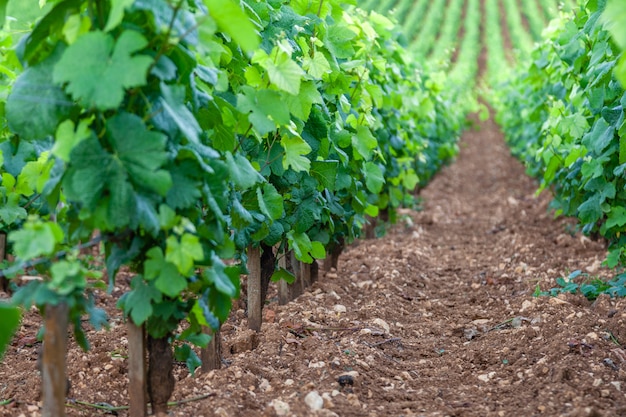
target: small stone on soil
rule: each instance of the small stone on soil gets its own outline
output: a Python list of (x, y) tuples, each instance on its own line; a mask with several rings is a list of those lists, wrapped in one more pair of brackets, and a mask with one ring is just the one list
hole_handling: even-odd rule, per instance
[(350, 375), (346, 375), (348, 374), (344, 375), (340, 375), (337, 380), (340, 386), (342, 387), (349, 386), (353, 386), (354, 384), (354, 378)]
[(306, 395), (304, 400), (307, 405), (310, 409), (314, 411), (322, 409), (324, 405), (324, 401), (317, 391), (311, 391)]
[(290, 408), (288, 404), (283, 401), (276, 399), (272, 401), (271, 405), (274, 409), (277, 415), (280, 416), (284, 416), (289, 414), (290, 412)]

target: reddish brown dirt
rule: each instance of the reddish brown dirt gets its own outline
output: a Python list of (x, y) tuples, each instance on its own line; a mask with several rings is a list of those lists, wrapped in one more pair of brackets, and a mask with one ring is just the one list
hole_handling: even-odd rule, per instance
[[(406, 211), (401, 221), (380, 239), (357, 242), (341, 256), (338, 270), (328, 274), (303, 295), (286, 306), (277, 306), (274, 298), (266, 308), (267, 321), (258, 337), (248, 330), (244, 310), (237, 310), (223, 328), (224, 369), (190, 377), (182, 363), (174, 368), (177, 382), (173, 400), (194, 400), (172, 407), (169, 415), (178, 416), (481, 416), (626, 416), (626, 356), (620, 346), (610, 340), (610, 334), (626, 343), (626, 302), (603, 298), (592, 304), (580, 296), (556, 298), (533, 298), (537, 283), (544, 289), (554, 286), (554, 279), (577, 269), (599, 273), (598, 266), (605, 253), (604, 245), (571, 233), (571, 222), (553, 219), (547, 210), (548, 196), (534, 197), (536, 184), (524, 175), (523, 167), (508, 154), (497, 128), (489, 121), (477, 131), (469, 131), (462, 137), (460, 158), (440, 174), (423, 193), (425, 203), (423, 212)], [(70, 344), (68, 371), (72, 384), (69, 396), (68, 416), (105, 415), (78, 402), (105, 403), (116, 406), (127, 405), (127, 343), (122, 319), (113, 306), (120, 290), (111, 295), (98, 294), (99, 303), (110, 311), (112, 327), (109, 331), (88, 332), (92, 350), (86, 354)], [(40, 416), (39, 376), (36, 367), (38, 345), (34, 338), (40, 322), (35, 314), (29, 313), (0, 367), (0, 399), (13, 401), (0, 407), (1, 416)], [(322, 409), (312, 412), (306, 397), (318, 399)]]

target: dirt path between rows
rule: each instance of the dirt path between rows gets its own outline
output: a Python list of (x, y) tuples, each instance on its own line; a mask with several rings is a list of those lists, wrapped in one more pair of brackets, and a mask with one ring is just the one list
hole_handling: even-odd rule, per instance
[[(248, 330), (243, 308), (235, 311), (223, 328), (224, 369), (190, 377), (183, 364), (176, 365), (177, 386), (173, 400), (209, 396), (172, 408), (171, 415), (182, 416), (532, 416), (626, 416), (626, 369), (622, 369), (623, 352), (609, 337), (626, 342), (626, 303), (603, 298), (593, 304), (578, 296), (536, 299), (532, 295), (537, 283), (544, 289), (554, 285), (554, 279), (579, 268), (596, 273), (604, 253), (604, 245), (570, 233), (572, 224), (554, 219), (547, 209), (549, 198), (533, 196), (537, 185), (524, 174), (523, 167), (510, 156), (494, 123), (486, 122), (479, 129), (464, 133), (459, 159), (435, 178), (422, 194), (425, 202), (423, 212), (406, 211), (401, 221), (382, 238), (358, 242), (347, 249), (340, 259), (339, 269), (324, 276), (306, 293), (286, 306), (277, 306), (275, 297), (265, 309), (266, 321), (259, 336)], [(84, 354), (73, 345), (68, 356), (68, 370), (72, 383), (70, 398), (91, 403), (127, 404), (127, 367), (124, 325), (114, 306), (118, 294), (99, 294), (99, 303), (107, 308), (112, 318), (112, 330), (88, 333), (93, 351)], [(13, 403), (0, 407), (0, 416), (39, 415), (39, 377), (35, 367), (38, 345), (32, 340), (39, 323), (34, 313), (28, 317), (0, 367), (0, 400), (13, 399)], [(97, 416), (99, 411), (73, 403), (69, 410), (69, 416)]]

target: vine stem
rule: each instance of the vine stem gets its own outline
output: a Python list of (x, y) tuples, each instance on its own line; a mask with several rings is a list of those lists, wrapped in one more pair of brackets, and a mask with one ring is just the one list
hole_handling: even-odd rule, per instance
[[(100, 403), (91, 403), (83, 401), (77, 400), (73, 400), (65, 405), (77, 408), (76, 405), (87, 407), (110, 412), (115, 411), (119, 411), (128, 410), (130, 406), (114, 406), (106, 404)], [(214, 393), (208, 393), (198, 396), (189, 398), (176, 401), (171, 401), (166, 404), (170, 407), (177, 406), (188, 403), (202, 400), (217, 395)]]

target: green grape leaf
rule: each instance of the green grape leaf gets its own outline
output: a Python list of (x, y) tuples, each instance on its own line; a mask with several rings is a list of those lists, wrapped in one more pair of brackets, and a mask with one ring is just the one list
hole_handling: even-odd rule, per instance
[(49, 58), (34, 66), (26, 68), (15, 81), (6, 102), (6, 116), (8, 124), (11, 130), (20, 135), (21, 139), (32, 140), (41, 139), (48, 136), (53, 136), (60, 121), (66, 119), (69, 115), (73, 105), (62, 89), (53, 83), (53, 68), (61, 51), (60, 47)]
[(166, 251), (165, 260), (175, 265), (180, 273), (186, 276), (190, 274), (193, 270), (194, 265), (194, 261), (200, 261), (204, 259), (204, 253), (198, 237), (188, 233), (184, 233), (179, 241), (175, 236), (168, 236), (166, 243)]
[(329, 26), (326, 38), (324, 42), (330, 52), (336, 57), (340, 59), (349, 59), (355, 57), (355, 51), (353, 47), (353, 42), (350, 42), (358, 35), (345, 24), (337, 24)]
[(258, 173), (247, 159), (241, 154), (232, 155), (232, 153), (228, 152), (226, 154), (226, 163), (230, 173), (230, 178), (236, 186), (243, 190), (249, 189), (257, 183), (264, 181), (264, 178)]
[(310, 198), (301, 202), (297, 207), (293, 214), (294, 218), (293, 231), (302, 233), (306, 232), (318, 222), (320, 218), (320, 207), (314, 199)]
[(588, 224), (596, 222), (602, 215), (601, 200), (601, 196), (598, 194), (594, 194), (579, 206), (578, 211), (578, 216), (583, 223)]
[(159, 208), (158, 215), (159, 223), (160, 227), (164, 230), (171, 230), (180, 220), (175, 211), (171, 208), (165, 204), (161, 204)]
[(134, 0), (111, 0), (111, 8), (108, 17), (107, 22), (104, 29), (105, 32), (109, 32), (116, 27), (122, 22), (124, 15), (125, 9), (129, 8), (134, 2)]
[(36, 161), (30, 161), (26, 163), (18, 177), (15, 191), (25, 196), (31, 196), (34, 192), (41, 193), (50, 176), (50, 173), (54, 165), (54, 160), (49, 158), (49, 152), (43, 152)]
[(20, 309), (18, 307), (10, 305), (4, 302), (0, 302), (0, 316), (3, 318), (0, 321), (0, 358), (2, 358), (6, 348), (10, 342), (14, 334), (17, 329), (21, 319)]
[(288, 125), (291, 121), (289, 109), (286, 101), (283, 96), (278, 91), (266, 90), (255, 90), (251, 88), (242, 88), (242, 92), (237, 97), (237, 108), (243, 113), (249, 114), (249, 120), (260, 135), (263, 136), (270, 132), (275, 130), (282, 125)]
[(306, 233), (297, 233), (291, 229), (286, 235), (288, 240), (289, 248), (294, 252), (296, 259), (306, 263), (310, 263), (314, 260), (309, 254), (312, 249), (312, 244), (310, 239)]
[(27, 162), (27, 161), (36, 157), (35, 149), (32, 143), (25, 141), (19, 141), (16, 150), (10, 141), (0, 142), (0, 149), (2, 152), (4, 161), (2, 169), (15, 177), (19, 176), (20, 173)]
[(231, 0), (203, 0), (203, 3), (208, 7), (210, 16), (217, 22), (220, 29), (232, 37), (245, 51), (250, 52), (258, 48), (260, 41), (259, 35), (251, 21), (248, 17), (235, 1)]
[(335, 190), (335, 185), (338, 172), (339, 162), (337, 161), (312, 161), (311, 164), (310, 173), (320, 184), (323, 188), (327, 189), (332, 192), (336, 191)]
[(165, 262), (162, 267), (157, 278), (154, 282), (154, 286), (162, 293), (172, 298), (177, 297), (181, 292), (187, 288), (187, 280), (179, 272), (176, 266), (169, 262)]
[(135, 211), (134, 216), (131, 221), (131, 227), (136, 228), (137, 224), (140, 226), (151, 235), (155, 237), (158, 235), (160, 228), (160, 220), (156, 208), (156, 203), (150, 198), (139, 193), (135, 193)]
[(55, 251), (57, 245), (63, 241), (64, 233), (58, 224), (51, 222), (44, 222), (38, 221), (36, 222), (29, 222), (25, 223), (22, 229), (11, 232), (8, 237), (8, 240), (13, 243), (13, 247), (15, 255), (22, 260), (33, 259), (43, 255), (52, 255)]
[(111, 118), (107, 123), (108, 132), (114, 151), (128, 173), (130, 181), (136, 185), (164, 196), (172, 185), (171, 175), (166, 171), (158, 169), (169, 159), (165, 150), (166, 137), (162, 134), (154, 131), (149, 131), (143, 122), (138, 116), (127, 113), (119, 113)]
[(620, 136), (619, 141), (619, 161), (620, 165), (626, 163), (626, 136)]
[(270, 279), (271, 279), (272, 282), (278, 282), (282, 280), (286, 282), (288, 284), (292, 284), (295, 282), (296, 278), (292, 273), (287, 270), (283, 268), (278, 268), (272, 275)]
[(290, 167), (296, 172), (305, 171), (309, 171), (311, 162), (305, 155), (308, 155), (312, 150), (308, 143), (301, 138), (296, 136), (292, 137), (288, 136), (283, 136), (281, 139), (281, 144), (285, 152), (282, 162), (284, 170)]
[(272, 84), (279, 89), (287, 92), (293, 95), (298, 95), (300, 91), (301, 82), (304, 72), (296, 62), (291, 59), (291, 57), (284, 53), (279, 54), (276, 60), (269, 58), (265, 60), (264, 64)]
[[(193, 378), (195, 374), (195, 370), (202, 365), (202, 361), (195, 352), (190, 346), (189, 344), (184, 344), (181, 346), (176, 346), (174, 354), (176, 361), (185, 363), (190, 373), (192, 378)], [(210, 335), (199, 335), (201, 339), (188, 340), (197, 345), (204, 347), (207, 345), (210, 340)], [(200, 341), (200, 344), (196, 343)]]
[(17, 220), (21, 220), (26, 218), (28, 214), (26, 210), (19, 204), (20, 196), (19, 194), (12, 194), (7, 197), (6, 202), (0, 208), (0, 222), (7, 226), (14, 224)]
[(159, 247), (153, 247), (146, 252), (147, 259), (144, 263), (144, 278), (149, 281), (153, 280), (159, 276), (160, 271), (165, 263), (166, 263), (162, 249)]
[(574, 138), (579, 138), (583, 136), (589, 129), (589, 125), (586, 119), (581, 113), (576, 113), (567, 117), (566, 117), (561, 120), (561, 124), (562, 128), (570, 134)]
[(303, 69), (307, 71), (309, 75), (316, 79), (321, 79), (327, 74), (331, 73), (332, 71), (329, 63), (325, 56), (321, 53), (317, 53), (312, 57), (306, 55), (303, 59)]
[(372, 151), (377, 147), (378, 143), (376, 139), (372, 134), (371, 130), (365, 126), (358, 126), (356, 134), (352, 135), (352, 145), (357, 153), (354, 154), (355, 159), (360, 159), (369, 160), (371, 157)]
[(330, 1), (320, 0), (291, 0), (290, 5), (298, 14), (303, 15), (315, 15), (323, 19), (327, 15), (332, 11), (332, 5)]
[(283, 216), (284, 212), (283, 198), (277, 191), (275, 187), (271, 184), (265, 183), (263, 186), (256, 189), (258, 203), (261, 212), (272, 220), (278, 220)]
[(179, 209), (193, 206), (201, 198), (202, 194), (199, 188), (199, 182), (194, 179), (187, 176), (185, 170), (175, 168), (171, 171), (172, 185), (167, 194), (166, 199), (167, 205), (174, 209)]
[[(4, 25), (6, 16), (6, 11), (8, 3), (9, 0), (0, 0), (0, 27), (1, 29)], [(3, 346), (2, 340), (0, 340), (0, 357), (2, 356), (3, 348), (4, 344)], [(0, 307), (2, 306), (1, 304)]]
[(303, 82), (300, 87), (300, 91), (298, 95), (288, 95), (287, 100), (289, 110), (293, 115), (303, 120), (308, 120), (311, 112), (312, 104), (323, 104), (323, 100), (319, 91), (313, 82)]
[(214, 285), (219, 292), (226, 295), (231, 298), (236, 298), (238, 295), (238, 288), (233, 284), (232, 277), (228, 274), (234, 272), (226, 268), (223, 262), (218, 257), (213, 257), (213, 264), (211, 268), (206, 268), (203, 272), (204, 277), (208, 280), (208, 282)]
[(136, 275), (131, 282), (131, 290), (122, 296), (118, 302), (118, 307), (124, 311), (125, 316), (130, 316), (135, 325), (141, 325), (146, 322), (153, 312), (152, 304), (162, 301), (162, 295), (157, 289), (142, 280), (142, 275)]
[(381, 192), (385, 179), (382, 171), (380, 167), (376, 164), (372, 162), (367, 162), (364, 167), (365, 181), (367, 189), (371, 192), (375, 194), (379, 194)]
[(63, 260), (54, 263), (49, 270), (52, 278), (49, 283), (49, 287), (56, 293), (62, 296), (67, 296), (77, 290), (83, 291), (87, 283), (80, 266), (77, 262), (70, 262)]
[(324, 246), (321, 242), (316, 241), (312, 241), (311, 244), (311, 254), (313, 258), (318, 259), (325, 259), (326, 257), (326, 250)]
[(626, 8), (621, 0), (608, 0), (602, 17), (607, 23), (606, 27), (611, 33), (615, 41), (622, 49), (626, 49)]
[(53, 81), (58, 84), (67, 84), (66, 89), (74, 99), (82, 101), (85, 106), (105, 110), (113, 109), (119, 106), (124, 98), (125, 89), (142, 86), (147, 83), (147, 72), (154, 59), (146, 55), (133, 55), (148, 45), (147, 41), (140, 33), (130, 30), (125, 30), (116, 41), (111, 35), (98, 31), (88, 33), (82, 36), (65, 50), (58, 63), (54, 66)]
[(185, 137), (190, 141), (196, 144), (199, 143), (199, 136), (201, 129), (195, 117), (188, 108), (184, 105), (185, 91), (184, 85), (170, 86), (161, 82), (161, 88), (162, 96), (160, 102), (165, 112), (178, 127)]
[(598, 118), (590, 132), (583, 137), (582, 142), (585, 147), (597, 155), (601, 154), (614, 138), (615, 128), (607, 123), (603, 118)]
[(63, 161), (68, 162), (70, 157), (70, 153), (75, 146), (82, 141), (90, 137), (92, 133), (90, 129), (90, 124), (93, 122), (94, 118), (93, 116), (87, 119), (81, 119), (77, 128), (72, 120), (68, 119), (58, 125), (55, 136), (55, 142), (52, 149), (52, 153)]
[(619, 207), (612, 207), (610, 212), (607, 217), (606, 226), (607, 228), (611, 228), (615, 226), (619, 226), (620, 227), (626, 225), (626, 208), (617, 206)]

